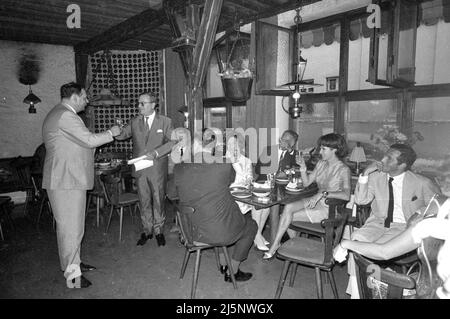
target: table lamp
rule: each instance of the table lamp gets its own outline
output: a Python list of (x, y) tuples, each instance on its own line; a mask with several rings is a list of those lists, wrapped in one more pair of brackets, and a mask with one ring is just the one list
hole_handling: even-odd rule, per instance
[(366, 158), (364, 150), (359, 141), (353, 149), (350, 156), (349, 160), (353, 162), (356, 162), (356, 174), (359, 175), (360, 173), (360, 163), (362, 162), (366, 162)]

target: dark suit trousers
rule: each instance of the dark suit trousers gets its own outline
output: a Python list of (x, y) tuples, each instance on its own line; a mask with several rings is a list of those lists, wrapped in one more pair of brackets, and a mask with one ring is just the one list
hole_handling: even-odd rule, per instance
[(232, 259), (238, 261), (243, 261), (248, 258), (249, 251), (253, 244), (254, 239), (257, 231), (257, 225), (255, 221), (251, 218), (251, 214), (245, 214), (245, 225), (243, 229), (239, 235), (236, 242), (232, 246), (233, 248)]
[(165, 191), (167, 179), (167, 175), (155, 170), (150, 170), (137, 177), (137, 188), (140, 201), (141, 215), (141, 219), (144, 232), (148, 234), (153, 233), (157, 234), (162, 233), (162, 228), (165, 221)]

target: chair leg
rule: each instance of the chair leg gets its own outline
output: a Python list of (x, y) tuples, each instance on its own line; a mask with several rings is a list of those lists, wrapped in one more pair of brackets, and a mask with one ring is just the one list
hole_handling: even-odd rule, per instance
[(105, 232), (106, 233), (107, 233), (109, 228), (113, 212), (114, 208), (114, 205), (111, 204), (111, 208), (109, 217), (107, 225)]
[(220, 265), (221, 267), (220, 263), (219, 254), (219, 249), (218, 247), (214, 247), (216, 261), (219, 272), (220, 270)]
[(293, 287), (295, 280), (296, 273), (297, 271), (298, 264), (294, 263), (293, 268), (291, 272), (290, 280), (289, 285), (291, 287)]
[(39, 230), (39, 225), (41, 216), (43, 211), (43, 208), (46, 202), (46, 201), (45, 197), (41, 202), (39, 212), (37, 218), (37, 220), (36, 225)]
[(189, 249), (186, 248), (185, 253), (183, 260), (182, 268), (181, 271), (180, 275), (180, 279), (183, 279), (188, 262), (189, 261), (190, 253)]
[(317, 291), (318, 299), (323, 299), (323, 292), (321, 278), (321, 272), (319, 268), (315, 268), (316, 282), (317, 287)]
[(119, 234), (119, 242), (121, 242), (122, 238), (122, 228), (123, 218), (123, 214), (124, 208), (122, 207), (124, 206), (120, 207), (120, 217)]
[(229, 272), (230, 270), (230, 276), (235, 290), (236, 288), (237, 290), (237, 285), (235, 279), (235, 275), (234, 277), (235, 272), (232, 266), (231, 260), (229, 256), (228, 251), (226, 246), (221, 247), (223, 248), (224, 255), (228, 266)]
[(281, 295), (284, 285), (291, 262), (287, 260), (286, 260), (283, 266), (283, 268), (280, 277), (276, 292), (274, 299), (279, 299)]
[(2, 241), (4, 241), (4, 237), (2, 228), (1, 223), (1, 219), (0, 221), (0, 236)]
[(96, 220), (97, 228), (99, 227), (99, 223), (100, 211), (100, 196), (97, 196), (96, 203)]
[(199, 270), (201, 253), (201, 249), (198, 249), (196, 253), (196, 261), (195, 263), (193, 276), (191, 290), (191, 299), (195, 299), (195, 295), (197, 283), (198, 281), (198, 274)]
[(86, 204), (86, 214), (88, 213), (89, 209), (90, 202), (92, 198), (92, 194), (90, 192), (87, 197)]
[(332, 270), (328, 271), (330, 272), (327, 272), (328, 277), (331, 284), (331, 285), (335, 299), (339, 299), (337, 288), (334, 275)]

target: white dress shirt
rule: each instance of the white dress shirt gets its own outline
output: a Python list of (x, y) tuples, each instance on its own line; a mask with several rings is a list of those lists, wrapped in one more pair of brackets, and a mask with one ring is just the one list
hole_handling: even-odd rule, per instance
[(389, 176), (386, 178), (392, 177), (393, 179), (392, 183), (394, 198), (393, 223), (397, 223), (407, 223), (406, 222), (402, 208), (402, 200), (403, 182), (405, 174), (404, 172), (396, 177), (387, 175)]
[(153, 112), (152, 114), (147, 117), (146, 115), (147, 121), (147, 122), (149, 130), (150, 130), (154, 119), (155, 115), (156, 112)]

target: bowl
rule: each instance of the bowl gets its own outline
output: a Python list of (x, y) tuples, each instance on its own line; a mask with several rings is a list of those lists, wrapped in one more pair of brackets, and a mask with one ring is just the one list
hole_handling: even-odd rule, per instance
[(253, 189), (252, 193), (256, 196), (259, 197), (266, 197), (270, 195), (271, 190), (266, 188), (262, 189), (260, 188), (256, 188), (258, 189)]

